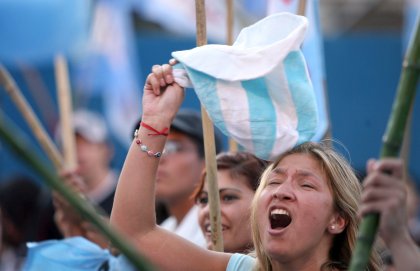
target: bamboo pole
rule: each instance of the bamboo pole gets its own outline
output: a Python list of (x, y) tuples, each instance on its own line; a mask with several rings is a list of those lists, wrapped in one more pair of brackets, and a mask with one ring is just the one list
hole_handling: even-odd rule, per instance
[(29, 104), (24, 97), (21, 92), (16, 83), (10, 75), (8, 71), (0, 64), (0, 85), (2, 85), (10, 96), (22, 114), (27, 123), (33, 132), (35, 136), (49, 158), (53, 163), (56, 169), (61, 169), (63, 165), (63, 160), (59, 152), (36, 116)]
[(138, 270), (153, 270), (152, 267), (144, 257), (140, 255), (134, 247), (130, 244), (108, 224), (104, 222), (103, 218), (96, 212), (95, 207), (91, 205), (88, 201), (75, 192), (63, 182), (60, 181), (57, 175), (48, 170), (41, 162), (43, 160), (36, 156), (29, 143), (19, 136), (23, 133), (15, 127), (9, 119), (8, 121), (1, 109), (0, 111), (0, 136), (9, 147), (16, 153), (19, 158), (23, 160), (37, 172), (43, 181), (49, 186), (61, 194), (62, 197), (69, 202), (72, 207), (85, 218), (98, 228), (98, 230), (112, 242), (112, 244), (122, 252)]
[[(210, 220), (211, 226), (211, 235), (214, 246), (214, 250), (219, 251), (223, 251), (223, 240), (221, 224), (221, 220), (219, 196), (217, 177), (217, 170), (214, 131), (213, 125), (204, 107), (201, 105), (202, 125), (203, 123), (204, 142), (206, 166), (206, 180), (208, 185), (209, 193)], [(206, 29), (205, 4), (205, 0), (195, 0), (196, 14), (196, 22), (197, 46), (201, 46), (207, 44)]]
[[(402, 72), (392, 110), (383, 139), (383, 145), (381, 149), (380, 157), (397, 157), (399, 154), (410, 109), (414, 102), (415, 94), (420, 72), (420, 22), (418, 19), (416, 28), (412, 35), (411, 43), (404, 59)], [(369, 260), (371, 249), (379, 224), (379, 214), (371, 214), (364, 217), (360, 225), (359, 235), (351, 261), (349, 271), (357, 271), (364, 270)]]
[(304, 16), (305, 16), (306, 12), (307, 0), (299, 0), (298, 6), (297, 15)]
[(65, 166), (70, 169), (74, 169), (77, 167), (76, 144), (75, 136), (73, 127), (72, 122), (72, 103), (69, 79), (68, 74), (68, 69), (67, 62), (63, 55), (60, 54), (55, 57), (54, 66), (55, 64), (55, 74), (57, 89), (57, 95), (59, 104), (60, 116), (62, 147), (63, 145), (63, 153), (65, 162)]
[(401, 149), (400, 153), (400, 157), (404, 162), (404, 169), (403, 173), (404, 179), (406, 182), (410, 182), (410, 175), (409, 171), (410, 157), (411, 136), (412, 124), (413, 110), (412, 106), (409, 112), (406, 126), (405, 130)]

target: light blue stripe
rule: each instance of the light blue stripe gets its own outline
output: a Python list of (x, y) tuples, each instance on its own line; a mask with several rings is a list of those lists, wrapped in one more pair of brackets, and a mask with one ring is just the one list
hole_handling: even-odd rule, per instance
[(315, 96), (312, 84), (307, 77), (306, 74), (304, 57), (300, 51), (296, 51), (288, 54), (288, 55), (283, 62), (285, 69), (285, 73), (287, 78), (288, 84), (296, 110), (298, 122), (297, 130), (299, 134), (297, 145), (310, 140), (315, 133), (318, 122), (318, 116)]
[(264, 77), (241, 82), (242, 86), (245, 90), (247, 96), (250, 120), (250, 127), (253, 140), (254, 152), (258, 157), (269, 157), (275, 144), (276, 134), (276, 117), (274, 105), (272, 103)]
[(216, 88), (217, 84), (217, 80), (213, 77), (201, 72), (188, 67), (184, 66), (187, 72), (190, 79), (195, 87), (195, 91), (202, 105), (206, 105), (206, 109), (211, 117), (214, 125), (218, 127), (226, 136), (229, 136), (224, 119), (222, 113), (220, 104), (220, 100), (217, 94)]

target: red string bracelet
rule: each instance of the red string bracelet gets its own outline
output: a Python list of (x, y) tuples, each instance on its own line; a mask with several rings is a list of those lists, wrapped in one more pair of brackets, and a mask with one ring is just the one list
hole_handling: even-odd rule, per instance
[(153, 133), (148, 134), (150, 137), (150, 135), (155, 136), (161, 135), (165, 136), (169, 136), (168, 135), (169, 128), (167, 127), (162, 130), (163, 131), (159, 131), (155, 129), (149, 125), (143, 122), (142, 123), (141, 121), (140, 126), (144, 127), (149, 130), (155, 132)]

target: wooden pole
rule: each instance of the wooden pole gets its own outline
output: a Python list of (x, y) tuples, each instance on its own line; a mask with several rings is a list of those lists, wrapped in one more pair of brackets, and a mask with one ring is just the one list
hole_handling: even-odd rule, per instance
[(54, 66), (55, 64), (55, 74), (57, 89), (57, 94), (59, 105), (60, 117), (61, 135), (65, 164), (68, 169), (74, 169), (77, 167), (76, 144), (74, 131), (72, 123), (72, 102), (69, 79), (68, 74), (68, 68), (66, 60), (63, 55), (56, 55)]
[[(403, 67), (397, 91), (396, 97), (394, 101), (392, 110), (383, 139), (383, 143), (380, 155), (381, 158), (390, 157), (397, 157), (400, 151), (409, 114), (414, 102), (416, 89), (420, 74), (420, 21), (417, 21), (417, 25), (413, 33), (410, 45), (404, 58)], [(371, 249), (374, 242), (380, 219), (379, 214), (376, 213), (365, 216), (361, 222), (357, 241), (350, 264), (349, 271), (355, 271), (364, 270), (369, 261)]]
[(305, 16), (306, 12), (307, 0), (299, 0), (298, 7), (297, 15), (304, 16)]
[(0, 64), (0, 83), (5, 89), (18, 108), (40, 144), (49, 158), (53, 163), (57, 170), (62, 168), (63, 164), (63, 160), (59, 152), (56, 147), (36, 116), (29, 104), (24, 97), (21, 92), (17, 85), (6, 69)]
[(233, 33), (234, 15), (234, 6), (233, 0), (226, 0), (227, 19), (226, 23), (227, 27), (227, 32), (226, 41), (227, 45), (232, 45), (233, 43)]
[[(201, 109), (204, 139), (206, 167), (206, 179), (209, 191), (209, 197), (210, 215), (212, 240), (214, 245), (214, 250), (219, 251), (223, 251), (223, 240), (221, 224), (220, 206), (217, 179), (217, 170), (214, 132), (213, 125), (204, 107), (202, 105)], [(207, 45), (205, 8), (205, 0), (195, 0), (196, 14), (196, 20), (197, 46)]]

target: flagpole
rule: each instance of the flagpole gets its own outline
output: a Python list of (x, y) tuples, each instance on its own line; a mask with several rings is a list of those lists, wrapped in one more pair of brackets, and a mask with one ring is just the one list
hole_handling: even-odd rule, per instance
[(297, 15), (304, 16), (305, 16), (306, 12), (307, 0), (299, 0), (298, 6)]
[(226, 35), (227, 33), (226, 40), (227, 45), (232, 45), (233, 43), (233, 29), (234, 15), (234, 11), (233, 4), (234, 6), (233, 0), (226, 0), (226, 7), (227, 15), (226, 20), (227, 18), (226, 25), (227, 28)]
[(16, 83), (10, 75), (8, 71), (0, 64), (0, 84), (4, 87), (6, 91), (14, 102), (34, 134), (36, 138), (47, 155), (54, 165), (56, 169), (61, 169), (63, 165), (63, 159), (61, 155), (36, 116), (34, 112), (22, 94)]
[[(219, 251), (223, 251), (223, 241), (221, 225), (219, 194), (217, 180), (217, 170), (214, 131), (213, 125), (204, 107), (201, 105), (201, 111), (203, 128), (204, 138), (205, 159), (206, 163), (206, 179), (209, 191), (210, 220), (211, 226), (211, 235), (214, 246), (214, 250)], [(197, 46), (201, 46), (207, 44), (206, 27), (205, 4), (205, 0), (195, 0), (196, 16), (196, 42)]]
[[(226, 44), (228, 45), (232, 45), (233, 43), (233, 34), (234, 14), (234, 4), (233, 0), (226, 0), (226, 15), (227, 13), (226, 20), (226, 30), (227, 28), (226, 35)], [(236, 141), (235, 141), (231, 138), (229, 138), (229, 151), (233, 152), (237, 152), (238, 150), (238, 145)]]
[[(383, 139), (383, 145), (381, 149), (380, 157), (397, 157), (399, 154), (405, 131), (409, 113), (413, 105), (416, 91), (416, 87), (419, 79), (420, 71), (420, 20), (418, 20), (415, 32), (413, 32), (411, 43), (408, 49), (403, 62), (403, 67), (398, 87), (396, 97), (394, 101), (392, 110)], [(370, 214), (364, 217), (360, 225), (359, 233), (356, 245), (351, 259), (349, 271), (355, 271), (364, 270), (369, 260), (371, 250), (379, 224), (379, 214)]]
[(57, 95), (59, 104), (60, 116), (60, 122), (61, 134), (63, 150), (63, 154), (65, 162), (65, 166), (69, 169), (75, 169), (77, 165), (76, 146), (74, 130), (72, 123), (72, 103), (69, 79), (68, 72), (68, 67), (67, 62), (63, 55), (59, 54), (55, 57), (54, 66), (55, 64), (55, 73), (57, 89)]

